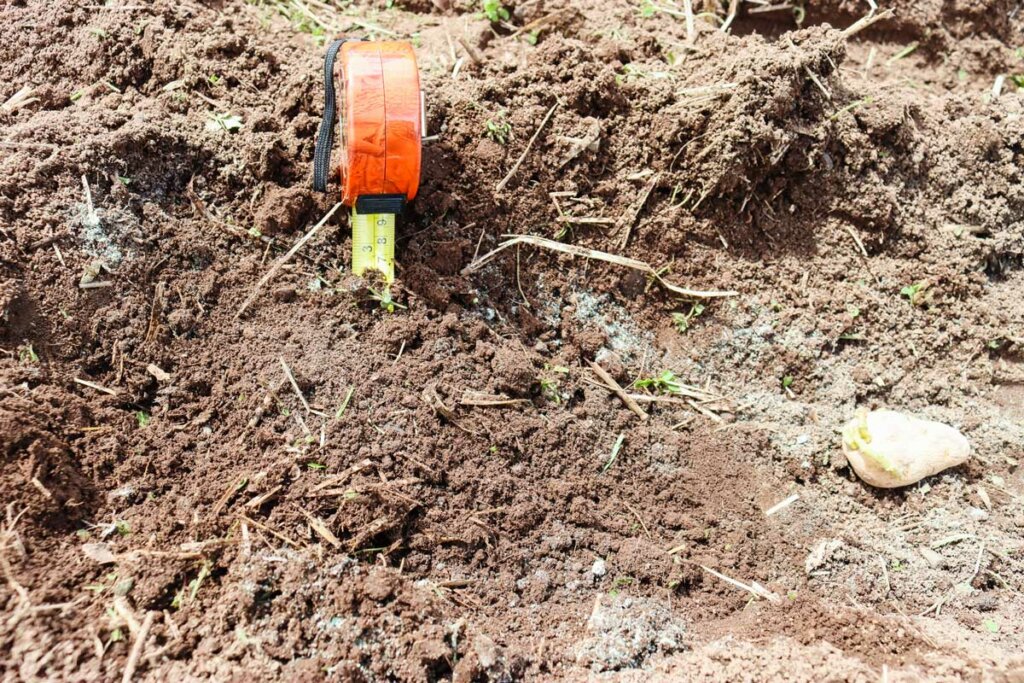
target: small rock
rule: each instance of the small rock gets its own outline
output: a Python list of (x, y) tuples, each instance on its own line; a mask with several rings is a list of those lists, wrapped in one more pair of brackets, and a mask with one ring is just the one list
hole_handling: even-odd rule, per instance
[(607, 568), (605, 560), (599, 557), (594, 563), (591, 568), (591, 572), (594, 576), (599, 577), (605, 576), (607, 572)]
[(934, 550), (926, 546), (920, 546), (919, 552), (932, 568), (941, 568), (946, 565), (945, 558), (940, 554)]
[(496, 663), (498, 658), (498, 650), (496, 645), (491, 638), (483, 634), (478, 634), (474, 639), (472, 647), (480, 665), (484, 669), (488, 669)]
[(87, 543), (82, 546), (83, 555), (99, 564), (110, 564), (115, 562), (115, 555), (110, 549), (109, 545), (105, 543)]
[(819, 542), (808, 555), (805, 561), (805, 570), (807, 574), (811, 574), (828, 563), (832, 556), (843, 546), (843, 542), (838, 539), (826, 539)]
[(295, 300), (296, 296), (296, 291), (294, 287), (284, 286), (274, 290), (273, 297), (276, 301), (283, 303), (287, 303)]
[(973, 506), (969, 506), (967, 510), (968, 517), (975, 521), (984, 521), (989, 518), (989, 514), (984, 510)]

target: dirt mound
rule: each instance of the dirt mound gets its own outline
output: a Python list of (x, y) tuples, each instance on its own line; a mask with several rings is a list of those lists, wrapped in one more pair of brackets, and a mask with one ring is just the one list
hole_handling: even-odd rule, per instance
[[(291, 3), (271, 1), (132, 5), (15, 2), (5, 8), (0, 87), (0, 482), (6, 503), (0, 538), (3, 676), (13, 680), (139, 677), (463, 681), (604, 677), (817, 680), (825, 667), (836, 680), (1019, 677), (1013, 646), (1021, 629), (1024, 339), (1024, 232), (1021, 21), (1015, 2), (891, 3), (896, 15), (851, 32), (869, 3), (823, 2), (783, 9), (761, 3), (695, 3), (692, 23), (680, 3), (512, 3), (490, 19), (472, 2)], [(341, 211), (261, 290), (259, 279), (337, 200), (309, 190), (324, 40), (340, 32), (409, 38), (417, 46), (428, 111), (422, 192), (399, 222), (398, 281), (389, 294), (351, 275), (348, 223)], [(855, 480), (837, 447), (837, 430), (859, 406), (897, 408), (956, 425), (972, 440), (972, 461), (905, 491), (877, 492)], [(513, 233), (643, 261), (659, 275), (523, 243), (468, 269)], [(738, 295), (697, 299), (675, 296), (659, 281)], [(591, 368), (596, 362), (638, 402), (630, 409)]]

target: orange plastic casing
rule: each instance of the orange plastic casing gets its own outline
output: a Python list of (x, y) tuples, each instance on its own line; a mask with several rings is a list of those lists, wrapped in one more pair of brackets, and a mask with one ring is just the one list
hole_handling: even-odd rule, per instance
[(414, 198), (418, 189), (421, 169), (422, 105), (418, 68), (412, 46), (406, 42), (393, 41), (365, 42), (350, 41), (342, 45), (335, 66), (335, 80), (338, 85), (339, 116), (342, 132), (340, 170), (343, 203), (352, 206), (358, 197), (369, 195), (404, 195), (408, 201)]

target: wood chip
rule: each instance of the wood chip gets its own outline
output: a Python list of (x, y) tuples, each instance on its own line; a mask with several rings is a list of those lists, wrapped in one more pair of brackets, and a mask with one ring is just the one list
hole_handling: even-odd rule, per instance
[(336, 549), (340, 549), (342, 544), (340, 540), (335, 536), (327, 526), (326, 523), (305, 510), (300, 508), (300, 512), (305, 516), (309, 523), (311, 528), (326, 541)]
[(145, 370), (154, 377), (159, 382), (167, 382), (172, 379), (172, 375), (168, 373), (155, 364), (148, 364)]

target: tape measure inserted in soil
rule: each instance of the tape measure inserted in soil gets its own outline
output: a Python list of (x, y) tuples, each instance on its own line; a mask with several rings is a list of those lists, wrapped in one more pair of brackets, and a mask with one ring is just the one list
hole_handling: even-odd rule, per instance
[(417, 193), (420, 178), (423, 111), (418, 69), (412, 47), (408, 42), (341, 39), (330, 44), (325, 61), (325, 114), (318, 136), (314, 167), (314, 188), (324, 192), (330, 167), (330, 152), (335, 105), (340, 128), (339, 173), (343, 203), (352, 207), (353, 272), (360, 276), (371, 270), (378, 270), (389, 284), (394, 280), (395, 217)]

